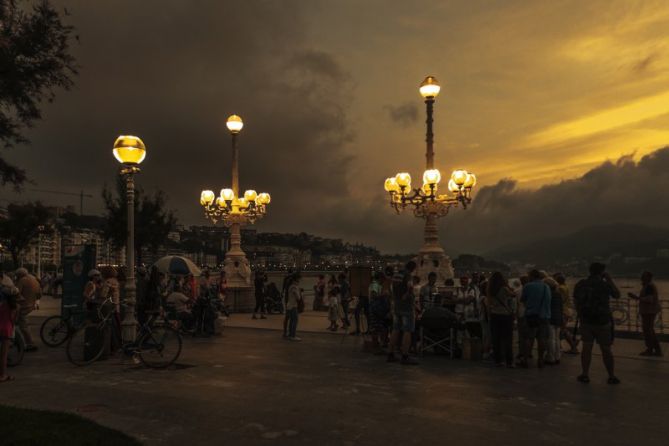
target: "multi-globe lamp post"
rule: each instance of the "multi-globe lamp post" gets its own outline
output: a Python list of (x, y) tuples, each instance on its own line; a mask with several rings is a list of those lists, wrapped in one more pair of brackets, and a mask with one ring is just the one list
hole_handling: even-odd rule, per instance
[(424, 282), (429, 272), (436, 272), (440, 280), (454, 277), (449, 259), (439, 243), (437, 219), (446, 215), (452, 207), (460, 205), (464, 208), (471, 202), (471, 192), (476, 183), (476, 176), (463, 169), (457, 169), (453, 171), (448, 181), (446, 191), (440, 192), (440, 186), (442, 179), (441, 172), (435, 168), (434, 157), (433, 111), (436, 98), (440, 91), (440, 86), (435, 77), (429, 75), (421, 84), (419, 90), (425, 100), (426, 108), (426, 169), (423, 174), (423, 182), (421, 187), (412, 187), (411, 175), (406, 172), (401, 172), (385, 180), (384, 187), (389, 194), (390, 204), (396, 212), (400, 213), (408, 208), (413, 210), (414, 216), (425, 219), (424, 240), (423, 246), (420, 250), (417, 262), (418, 268), (417, 273)]
[(126, 266), (127, 270), (125, 286), (125, 299), (126, 309), (124, 318), (122, 322), (123, 339), (130, 341), (135, 340), (137, 322), (135, 316), (136, 293), (135, 270), (134, 227), (134, 204), (135, 194), (134, 175), (140, 171), (139, 165), (146, 158), (146, 147), (140, 138), (130, 135), (121, 135), (116, 139), (113, 149), (114, 156), (122, 165), (120, 173), (126, 180), (127, 214)]
[(237, 138), (244, 125), (242, 119), (236, 115), (231, 115), (227, 120), (226, 125), (231, 134), (232, 140), (232, 183), (231, 188), (223, 188), (218, 196), (211, 190), (202, 190), (200, 198), (200, 203), (203, 207), (206, 217), (214, 224), (221, 222), (230, 229), (230, 247), (225, 256), (225, 269), (228, 288), (242, 288), (250, 285), (250, 271), (245, 254), (241, 248), (241, 226), (251, 224), (264, 216), (271, 199), (269, 193), (258, 193), (252, 189), (247, 190), (240, 197), (239, 190), (239, 176), (238, 165), (239, 153), (237, 145)]

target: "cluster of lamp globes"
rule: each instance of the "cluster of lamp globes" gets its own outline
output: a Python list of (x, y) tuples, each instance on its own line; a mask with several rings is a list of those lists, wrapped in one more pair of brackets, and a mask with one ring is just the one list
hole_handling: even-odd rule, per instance
[(232, 189), (227, 188), (221, 190), (218, 198), (212, 190), (205, 190), (201, 192), (200, 202), (202, 206), (208, 207), (212, 206), (215, 202), (217, 206), (223, 210), (229, 210), (230, 213), (241, 213), (251, 207), (259, 207), (264, 206), (270, 203), (272, 197), (267, 193), (262, 193), (258, 194), (255, 190), (246, 190), (243, 197), (236, 197)]
[[(451, 177), (448, 183), (448, 191), (458, 194), (471, 189), (476, 185), (476, 176), (462, 169), (458, 169), (452, 172)], [(397, 194), (406, 195), (412, 190), (411, 185), (411, 177), (408, 172), (397, 173), (395, 177), (390, 177), (385, 180), (384, 187), (386, 191), (392, 194)], [(427, 169), (423, 175), (423, 185), (421, 189), (422, 193), (428, 198), (436, 196), (438, 186), (441, 181), (441, 174), (439, 170), (435, 169)]]
[[(218, 198), (212, 190), (204, 190), (201, 192), (200, 203), (206, 210), (210, 211), (215, 202), (220, 213), (229, 214), (243, 214), (250, 211), (261, 210), (270, 203), (272, 197), (267, 193), (258, 193), (254, 190), (250, 189), (245, 191), (243, 197), (236, 197), (233, 189), (225, 188), (220, 191)], [(238, 134), (242, 129), (244, 124), (241, 118), (237, 115), (231, 115), (227, 120), (226, 125), (229, 131), (234, 135)]]

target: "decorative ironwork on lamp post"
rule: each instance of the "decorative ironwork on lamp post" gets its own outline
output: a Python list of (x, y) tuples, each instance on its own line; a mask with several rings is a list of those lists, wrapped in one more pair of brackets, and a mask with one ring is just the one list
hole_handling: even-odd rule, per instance
[(426, 169), (423, 175), (423, 183), (421, 187), (412, 188), (411, 174), (405, 172), (401, 172), (385, 180), (384, 187), (389, 194), (390, 204), (398, 214), (410, 207), (416, 217), (425, 218), (424, 244), (419, 253), (419, 274), (423, 272), (436, 271), (442, 276), (453, 276), (448, 258), (443, 249), (439, 244), (437, 222), (438, 218), (446, 216), (451, 208), (460, 205), (465, 209), (471, 201), (471, 192), (476, 183), (476, 176), (462, 169), (457, 169), (453, 171), (447, 185), (447, 191), (441, 194), (439, 187), (442, 179), (440, 171), (434, 167), (434, 152), (433, 111), (435, 100), (440, 91), (440, 87), (435, 77), (429, 75), (421, 84), (419, 90), (425, 100), (426, 108)]
[(126, 262), (127, 272), (125, 286), (125, 297), (126, 311), (122, 323), (123, 339), (130, 341), (135, 340), (137, 322), (135, 315), (136, 294), (135, 271), (134, 226), (134, 204), (135, 194), (134, 175), (140, 171), (139, 164), (146, 158), (146, 147), (140, 138), (130, 135), (121, 135), (115, 140), (113, 151), (114, 156), (122, 165), (120, 173), (126, 180), (127, 212), (127, 229)]
[(242, 196), (239, 195), (239, 181), (238, 162), (239, 154), (237, 144), (237, 137), (243, 127), (243, 120), (238, 115), (231, 115), (228, 119), (226, 124), (232, 138), (232, 187), (222, 189), (218, 198), (212, 190), (202, 190), (200, 198), (200, 203), (203, 207), (206, 217), (215, 224), (222, 221), (230, 230), (230, 249), (226, 252), (225, 269), (229, 287), (240, 286), (248, 286), (250, 282), (250, 269), (245, 254), (241, 248), (241, 226), (254, 223), (266, 214), (267, 206), (272, 199), (268, 193), (258, 193), (252, 189), (246, 190)]

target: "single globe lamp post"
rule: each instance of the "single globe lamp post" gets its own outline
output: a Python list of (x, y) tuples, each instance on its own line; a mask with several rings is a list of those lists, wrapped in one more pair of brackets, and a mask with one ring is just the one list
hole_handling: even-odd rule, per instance
[(122, 165), (120, 174), (125, 177), (126, 183), (127, 209), (127, 227), (126, 260), (127, 272), (125, 286), (125, 296), (126, 310), (122, 325), (122, 331), (123, 339), (127, 341), (135, 341), (137, 323), (135, 315), (136, 295), (135, 270), (134, 227), (134, 204), (135, 194), (134, 175), (140, 171), (139, 165), (146, 158), (146, 147), (139, 137), (128, 135), (122, 135), (117, 138), (114, 144), (113, 151), (114, 156)]

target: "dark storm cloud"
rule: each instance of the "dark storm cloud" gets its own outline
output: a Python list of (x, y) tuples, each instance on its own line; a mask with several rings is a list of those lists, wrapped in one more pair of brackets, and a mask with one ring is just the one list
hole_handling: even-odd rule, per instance
[[(183, 224), (206, 224), (197, 201), (202, 188), (217, 190), (230, 185), (230, 136), (224, 125), (226, 117), (234, 112), (244, 118), (245, 126), (239, 138), (241, 189), (252, 187), (272, 194), (271, 226), (265, 228), (297, 231), (310, 229), (295, 223), (305, 214), (313, 211), (304, 205), (326, 195), (346, 196), (346, 178), (352, 157), (344, 149), (353, 138), (345, 112), (351, 97), (347, 72), (331, 54), (310, 47), (305, 40), (305, 25), (300, 2), (235, 2), (231, 1), (196, 3), (173, 1), (76, 2), (67, 0), (70, 17), (81, 36), (81, 44), (74, 50), (82, 69), (74, 92), (61, 94), (31, 136), (33, 145), (11, 153), (42, 188), (77, 191), (82, 187), (96, 196), (94, 210), (102, 210), (98, 198), (103, 183), (112, 183), (117, 167), (110, 153), (114, 138), (122, 132), (141, 136), (149, 149), (137, 183), (148, 189), (164, 189)], [(41, 197), (54, 203), (58, 196)]]
[(667, 191), (669, 187), (669, 146), (642, 157), (637, 163), (629, 156), (621, 158), (615, 162), (605, 162), (578, 178), (532, 190), (519, 189), (513, 180), (503, 180), (492, 186), (482, 187), (470, 208), (464, 212), (454, 212), (445, 226), (448, 244), (460, 252), (489, 252), (506, 245), (567, 234), (587, 226), (611, 223), (632, 223), (656, 227), (669, 227), (669, 207), (667, 203)]
[(419, 116), (419, 112), (418, 107), (415, 102), (408, 102), (397, 106), (387, 105), (383, 108), (387, 111), (390, 118), (393, 122), (401, 124), (407, 126), (417, 122)]

